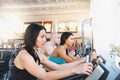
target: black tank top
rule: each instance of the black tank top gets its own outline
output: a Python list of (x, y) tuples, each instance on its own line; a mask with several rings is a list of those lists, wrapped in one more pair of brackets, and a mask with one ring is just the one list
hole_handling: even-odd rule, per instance
[[(26, 70), (22, 70), (18, 68), (14, 65), (14, 69), (12, 71), (11, 78), (8, 80), (37, 80), (37, 78), (32, 75)], [(38, 56), (39, 55), (34, 56), (36, 57), (32, 56), (37, 64), (37, 61), (40, 66), (40, 60)]]
[(25, 70), (21, 70), (19, 69), (15, 66), (14, 65), (14, 70), (12, 72), (12, 79), (10, 80), (37, 80), (37, 78), (32, 75)]

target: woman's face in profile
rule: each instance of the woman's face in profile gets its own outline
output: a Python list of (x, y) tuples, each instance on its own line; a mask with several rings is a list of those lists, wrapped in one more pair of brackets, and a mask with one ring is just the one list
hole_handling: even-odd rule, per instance
[(36, 40), (35, 46), (38, 48), (42, 48), (44, 45), (46, 41), (46, 31), (45, 30), (41, 30), (39, 33), (39, 34)]
[(74, 37), (75, 36), (71, 35), (67, 38), (69, 39), (66, 39), (65, 44), (67, 44), (69, 47), (73, 45), (74, 43)]

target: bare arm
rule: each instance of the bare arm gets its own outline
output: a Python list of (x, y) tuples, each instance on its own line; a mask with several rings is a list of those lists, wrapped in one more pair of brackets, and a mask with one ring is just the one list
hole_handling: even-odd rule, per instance
[(75, 74), (74, 69), (70, 69), (58, 70), (47, 72), (42, 68), (36, 64), (32, 56), (25, 52), (25, 51), (19, 55), (19, 58), (18, 58), (21, 64), (20, 68), (17, 64), (17, 68), (18, 67), (21, 69), (25, 69), (31, 74), (34, 76), (35, 76), (42, 80), (49, 80), (47, 79), (52, 80), (60, 79), (74, 74)]
[(77, 60), (76, 56), (75, 58), (74, 55), (72, 53), (68, 53), (68, 54), (72, 59)]
[[(43, 63), (47, 67), (53, 70), (64, 70), (64, 69), (74, 69), (75, 68), (76, 70), (74, 70), (75, 71), (75, 74), (87, 74), (87, 75), (90, 75), (91, 71), (92, 71), (92, 64), (91, 63), (84, 63), (85, 62), (85, 59), (79, 60), (78, 61), (72, 62), (71, 63), (67, 63), (67, 64), (61, 64), (61, 65), (59, 65), (48, 60), (48, 59), (45, 59)], [(81, 73), (78, 72), (79, 70)], [(86, 70), (88, 71), (86, 72)], [(78, 69), (78, 70), (77, 69)], [(76, 71), (77, 70), (77, 71)], [(77, 72), (78, 72), (78, 73)]]
[(44, 55), (41, 54), (41, 56), (43, 56), (44, 60), (42, 60), (42, 64), (46, 67), (52, 70), (65, 69), (69, 67), (69, 68), (79, 66), (77, 65), (81, 65), (80, 64), (85, 62), (86, 58), (76, 61), (70, 63), (64, 64), (59, 65), (47, 59)]
[(55, 52), (57, 55), (58, 53), (58, 56), (62, 58), (67, 62), (70, 63), (68, 62), (72, 62), (76, 60), (72, 58), (74, 57), (72, 57), (67, 55), (65, 50), (58, 48)]
[[(36, 64), (32, 56), (27, 53), (28, 52), (24, 52), (19, 55), (19, 60), (23, 69), (25, 69), (31, 74), (34, 76), (35, 76), (42, 80), (49, 80), (47, 79), (51, 80), (55, 80), (67, 77), (68, 76), (76, 74), (82, 74), (82, 73), (90, 75), (90, 74), (92, 71), (92, 65), (89, 63), (78, 65), (79, 66), (63, 69), (62, 68), (60, 69), (59, 65), (55, 64), (52, 63), (48, 63), (46, 62), (47, 60), (47, 59), (41, 56), (40, 58), (43, 60), (41, 60), (44, 65), (45, 63), (45, 61), (47, 66), (48, 64), (51, 68), (51, 66), (54, 67), (54, 65), (57, 65), (55, 67), (59, 68), (57, 69), (59, 70), (55, 70), (53, 71), (47, 72), (42, 68)], [(61, 67), (63, 67), (66, 68), (63, 66)], [(69, 66), (65, 66), (67, 67)]]

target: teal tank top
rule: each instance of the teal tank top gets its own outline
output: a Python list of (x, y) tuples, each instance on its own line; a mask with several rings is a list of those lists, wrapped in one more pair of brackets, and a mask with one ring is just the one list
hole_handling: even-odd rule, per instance
[(60, 57), (57, 57), (49, 56), (48, 60), (49, 59), (51, 61), (56, 63), (57, 64), (65, 64), (67, 62), (65, 60)]

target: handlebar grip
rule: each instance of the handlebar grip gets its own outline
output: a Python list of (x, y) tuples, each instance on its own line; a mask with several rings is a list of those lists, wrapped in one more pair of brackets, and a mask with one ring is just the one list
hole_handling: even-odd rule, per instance
[(90, 55), (86, 55), (86, 62), (91, 62), (91, 56)]

